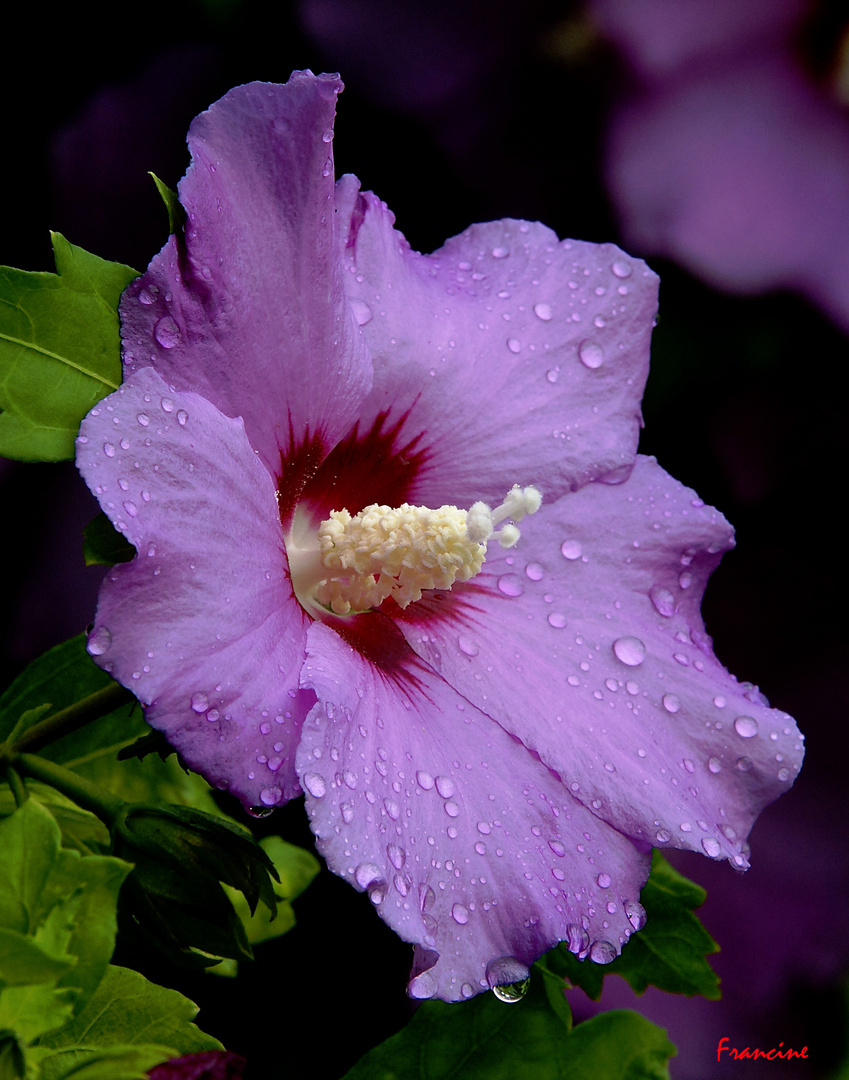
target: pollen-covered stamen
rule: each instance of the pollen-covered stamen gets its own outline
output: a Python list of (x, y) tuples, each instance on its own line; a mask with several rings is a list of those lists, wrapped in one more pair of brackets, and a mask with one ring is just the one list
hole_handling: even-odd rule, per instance
[[(483, 501), (473, 504), (467, 515), (467, 529), (470, 539), (485, 544), (490, 538), (498, 539), (500, 546), (506, 548), (514, 546), (520, 537), (520, 532), (515, 524), (526, 516), (534, 513), (540, 508), (542, 501), (541, 493), (535, 487), (529, 486), (524, 488), (514, 485), (501, 504), (492, 511)], [(494, 526), (507, 519), (512, 519), (513, 524), (508, 523), (495, 533)]]
[(487, 540), (496, 537), (504, 548), (514, 545), (520, 531), (509, 523), (496, 532), (493, 527), (509, 517), (518, 520), (540, 508), (542, 498), (536, 489), (515, 487), (494, 511), (483, 503), (476, 503), (469, 512), (447, 504), (437, 509), (404, 504), (397, 508), (373, 504), (353, 516), (345, 509), (335, 511), (318, 527), (317, 548), (303, 543), (307, 537), (291, 535), (287, 545), (293, 584), (303, 604), (307, 599), (339, 615), (376, 608), (391, 596), (402, 609), (420, 598), (425, 590), (450, 589), (456, 581), (467, 581), (479, 572), (486, 556)]

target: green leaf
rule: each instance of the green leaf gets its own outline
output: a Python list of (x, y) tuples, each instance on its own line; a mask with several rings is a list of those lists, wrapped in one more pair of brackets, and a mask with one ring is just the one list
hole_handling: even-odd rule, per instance
[(167, 1048), (153, 1044), (136, 1046), (118, 1046), (97, 1050), (79, 1049), (75, 1048), (53, 1053), (33, 1055), (32, 1049), (27, 1056), (41, 1060), (41, 1068), (38, 1074), (38, 1080), (147, 1080), (147, 1074), (151, 1069), (169, 1058), (170, 1052)]
[(662, 1030), (633, 1013), (607, 1013), (601, 1026), (593, 1020), (573, 1028), (562, 979), (542, 964), (535, 965), (526, 997), (512, 1003), (502, 1002), (491, 993), (481, 994), (467, 1002), (448, 1004), (438, 1001), (425, 1001), (403, 1030), (367, 1054), (346, 1075), (343, 1080), (519, 1080), (526, 1077), (535, 1080), (667, 1080), (666, 1059), (675, 1051)]
[(17, 812), (0, 822), (0, 850), (4, 854), (0, 866), (0, 926), (28, 935), (34, 934), (54, 903), (46, 897), (50, 877), (59, 855), (60, 833), (55, 821), (49, 813), (34, 800), (27, 800)]
[[(292, 928), (296, 921), (291, 901), (303, 892), (319, 871), (320, 865), (311, 852), (287, 842), (278, 836), (270, 836), (260, 840), (260, 845), (269, 857), (278, 874), (279, 882), (272, 881), (272, 887), (277, 900), (277, 911), (275, 915), (264, 905), (256, 908), (252, 915), (243, 893), (230, 886), (223, 887), (244, 927), (248, 942), (253, 945), (281, 936)], [(231, 975), (237, 973), (232, 963), (225, 962), (209, 970), (213, 973)]]
[(641, 900), (647, 915), (645, 927), (631, 937), (618, 958), (608, 965), (597, 965), (588, 960), (580, 961), (562, 945), (548, 955), (550, 965), (574, 985), (580, 987), (595, 1001), (600, 997), (604, 976), (616, 974), (624, 978), (639, 995), (652, 985), (667, 992), (693, 996), (698, 994), (712, 1000), (720, 998), (719, 980), (705, 957), (718, 951), (718, 946), (691, 910), (703, 904), (706, 895), (703, 889), (680, 874), (655, 849), (651, 874), (641, 894)]
[[(45, 807), (55, 819), (60, 829), (62, 847), (77, 850), (82, 854), (105, 853), (110, 847), (109, 833), (102, 821), (91, 813), (80, 808), (68, 798), (55, 789), (35, 780), (27, 780), (27, 791), (30, 797)], [(13, 795), (9, 788), (0, 786), (0, 819), (6, 818), (15, 812), (17, 808)]]
[(67, 954), (61, 955), (54, 955), (31, 937), (0, 926), (0, 986), (17, 986), (47, 983), (54, 983), (76, 965), (76, 957)]
[(100, 513), (83, 530), (83, 553), (86, 566), (97, 565), (111, 566), (117, 563), (132, 561), (137, 551), (114, 527), (109, 519), (104, 513)]
[[(24, 670), (0, 696), (0, 740), (6, 740), (23, 713), (49, 702), (54, 713), (113, 683), (112, 678), (94, 663), (85, 650), (85, 635), (79, 635), (46, 652), (28, 665)], [(34, 717), (18, 731), (18, 735), (42, 717)]]
[[(188, 775), (174, 756), (165, 761), (152, 754), (142, 760), (117, 761), (117, 752), (151, 731), (139, 706), (134, 702), (119, 708), (76, 731), (52, 742), (39, 751), (40, 755), (67, 767), (129, 802), (166, 802), (189, 806), (211, 813), (218, 813), (208, 784), (196, 775)], [(48, 651), (29, 665), (0, 697), (0, 741), (5, 740), (23, 713), (50, 701), (53, 714), (114, 683), (110, 676), (95, 664), (85, 650), (85, 635), (79, 635)]]
[(68, 243), (59, 233), (52, 233), (52, 240), (57, 273), (33, 273), (0, 266), (0, 454), (17, 459), (55, 461), (74, 456), (74, 440), (81, 420), (98, 400), (118, 387), (121, 380), (120, 342), (117, 308), (120, 295), (138, 272), (125, 265), (106, 261)]
[[(35, 780), (27, 780), (27, 791), (31, 798), (43, 805), (55, 819), (61, 831), (61, 843), (64, 848), (78, 850), (81, 854), (104, 853), (109, 849), (110, 843), (109, 833), (104, 824), (95, 815), (82, 809), (55, 789)], [(16, 812), (17, 806), (9, 788), (0, 786), (0, 820)]]
[(178, 198), (177, 193), (152, 172), (148, 173), (152, 178), (168, 212), (169, 222), (169, 234), (182, 232), (186, 218), (186, 212)]
[(132, 970), (110, 965), (95, 993), (81, 1012), (68, 1025), (40, 1040), (40, 1045), (65, 1054), (72, 1051), (87, 1052), (119, 1047), (157, 1045), (166, 1051), (159, 1060), (203, 1050), (222, 1049), (222, 1043), (200, 1030), (193, 1022), (199, 1010), (194, 1003), (176, 991), (151, 983), (140, 974)]
[(669, 1080), (668, 1059), (676, 1054), (676, 1050), (664, 1031), (634, 1011), (620, 1010), (601, 1014), (576, 1026), (570, 1037), (570, 1054), (568, 1071), (563, 1075), (570, 1080)]
[[(85, 856), (59, 847), (60, 832), (54, 817), (32, 797), (12, 815), (0, 821), (0, 849), (5, 854), (0, 872), (0, 979), (11, 985), (51, 983), (59, 992), (65, 988), (73, 992), (72, 1003), (79, 1009), (93, 993), (103, 976), (114, 949), (118, 893), (131, 865), (109, 856)], [(38, 974), (36, 949), (55, 961), (51, 971), (45, 963)], [(14, 935), (24, 936), (26, 947)]]

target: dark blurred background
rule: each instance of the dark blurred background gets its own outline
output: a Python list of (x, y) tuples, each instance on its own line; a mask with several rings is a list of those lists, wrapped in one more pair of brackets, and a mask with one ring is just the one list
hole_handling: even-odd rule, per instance
[[(91, 4), (19, 11), (22, 28), (5, 36), (0, 262), (30, 270), (52, 270), (48, 229), (103, 256), (143, 269), (167, 236), (167, 218), (147, 170), (174, 186), (189, 163), (184, 138), (191, 118), (235, 84), (254, 79), (285, 81), (293, 67), (340, 71), (345, 81), (334, 144), (338, 174), (350, 170), (387, 202), (414, 248), (429, 252), (472, 222), (507, 216), (542, 220), (564, 237), (619, 242), (662, 274), (661, 309), (645, 406), (644, 448), (737, 526), (738, 548), (726, 558), (708, 589), (704, 612), (721, 661), (798, 719), (810, 750), (795, 789), (764, 814), (752, 834), (752, 869), (744, 877), (707, 859), (679, 857), (677, 866), (709, 889), (702, 919), (721, 945), (722, 1002), (687, 1001), (651, 991), (639, 1000), (614, 978), (602, 1004), (634, 1006), (665, 1027), (680, 1050), (670, 1069), (675, 1080), (712, 1080), (748, 1068), (794, 1080), (849, 1078), (849, 881), (845, 795), (849, 753), (845, 533), (846, 366), (849, 348), (849, 14), (840, 0), (488, 0), (258, 2), (254, 0), (177, 0), (168, 7)], [(152, 978), (179, 987), (202, 1005), (201, 1024), (251, 1061), (249, 1076), (335, 1078), (411, 1015), (404, 991), (411, 951), (381, 924), (365, 899), (325, 871), (296, 906), (300, 924), (288, 936), (264, 946), (236, 983), (183, 974), (145, 957), (128, 957)], [(92, 617), (100, 574), (82, 565), (81, 529), (97, 510), (72, 466), (0, 462), (4, 557), (2, 685), (44, 649), (82, 630)], [(716, 1063), (716, 1044), (726, 1034), (732, 1046), (809, 1046), (809, 1062)], [(311, 843), (300, 802), (263, 823), (296, 842)], [(578, 991), (569, 996), (579, 1018), (593, 1011)]]

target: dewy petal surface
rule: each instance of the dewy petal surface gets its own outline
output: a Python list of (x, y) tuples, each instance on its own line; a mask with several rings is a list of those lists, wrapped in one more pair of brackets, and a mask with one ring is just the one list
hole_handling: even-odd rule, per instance
[(628, 470), (634, 459), (640, 422), (640, 402), (648, 370), (650, 330), (657, 307), (657, 275), (613, 245), (563, 241), (542, 224), (507, 220), (473, 226), (431, 255), (418, 255), (393, 227), (395, 217), (370, 193), (360, 195), (354, 177), (343, 177), (337, 186), (339, 217), (351, 221), (345, 252), (347, 293), (371, 351), (375, 372), (373, 390), (359, 417), (363, 428), (388, 409), (390, 422), (404, 418), (398, 446), (418, 437), (425, 460), (410, 500), (427, 505), (468, 505), (479, 499), (500, 502), (508, 473), (512, 482), (537, 485), (548, 500), (612, 470)]
[(327, 626), (311, 626), (303, 681), (320, 699), (304, 725), (297, 761), (318, 846), (331, 868), (369, 896), (383, 917), (402, 937), (420, 946), (411, 995), (458, 1000), (500, 982), (516, 981), (537, 957), (559, 940), (567, 940), (574, 951), (604, 963), (612, 960), (641, 918), (639, 892), (649, 872), (649, 855), (587, 811), (540, 761), (414, 657), (390, 623), (383, 668), (367, 660)]
[(248, 443), (241, 420), (228, 419), (200, 395), (172, 391), (151, 368), (139, 372), (95, 408), (83, 422), (77, 448), (77, 464), (108, 516), (139, 552), (134, 561), (113, 567), (103, 585), (88, 648), (97, 661), (141, 699), (149, 722), (163, 732), (188, 763), (213, 783), (229, 789), (248, 806), (269, 807), (301, 791), (294, 770), (294, 751), (302, 720), (315, 698), (298, 688), (308, 621), (291, 592), (273, 481)]
[(546, 507), (524, 524), (520, 550), (491, 554), (475, 581), (407, 609), (396, 619), (412, 648), (461, 693), (537, 753), (583, 804), (623, 833), (656, 846), (690, 848), (746, 867), (745, 839), (757, 814), (791, 785), (802, 761), (802, 739), (790, 716), (768, 707), (754, 688), (737, 682), (716, 660), (699, 611), (707, 577), (733, 543), (733, 532), (723, 518), (649, 459), (640, 457), (631, 478), (621, 485), (592, 484)]
[(188, 139), (193, 161), (178, 191), (188, 216), (184, 236), (172, 236), (147, 271), (126, 290), (121, 306), (125, 373), (153, 365), (172, 386), (202, 394), (227, 416), (243, 416), (249, 440), (275, 476), (280, 470), (280, 455), (299, 440), (318, 440), (322, 456), (351, 427), (372, 378), (366, 349), (346, 300), (334, 232), (332, 141), (336, 95), (342, 87), (338, 77), (295, 73), (286, 86), (258, 83), (237, 87), (192, 122)]

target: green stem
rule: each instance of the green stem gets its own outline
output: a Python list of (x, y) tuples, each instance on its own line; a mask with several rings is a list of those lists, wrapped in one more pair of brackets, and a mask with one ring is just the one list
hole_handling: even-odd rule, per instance
[(133, 700), (133, 694), (114, 681), (107, 686), (28, 728), (12, 745), (11, 752), (15, 754), (21, 751), (35, 751), (63, 736), (70, 733), (107, 714), (120, 706)]
[(118, 814), (127, 805), (124, 801), (64, 767), (39, 756), (27, 753), (17, 753), (13, 760), (16, 769), (25, 775), (41, 781), (55, 788), (81, 806), (95, 814), (110, 828)]
[(10, 764), (6, 763), (3, 767), (3, 775), (11, 790), (17, 807), (22, 806), (29, 796), (25, 786), (22, 781), (18, 773)]

